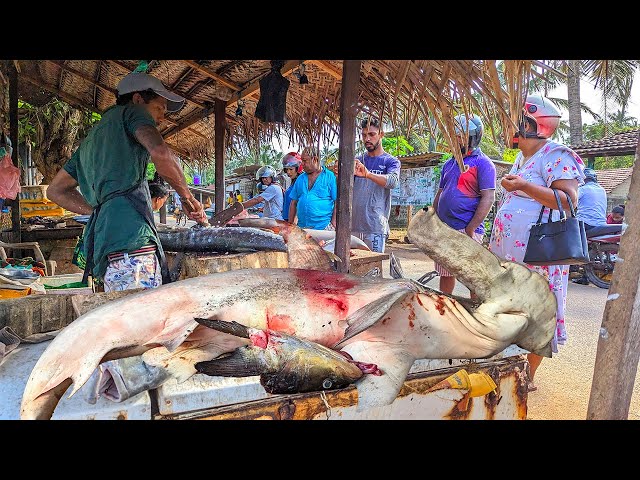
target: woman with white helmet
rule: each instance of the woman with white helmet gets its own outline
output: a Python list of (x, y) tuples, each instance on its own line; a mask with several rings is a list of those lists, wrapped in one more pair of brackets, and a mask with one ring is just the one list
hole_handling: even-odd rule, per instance
[[(536, 223), (542, 206), (548, 207), (545, 213), (554, 208), (552, 219), (559, 219), (556, 199), (552, 189), (558, 189), (564, 209), (570, 210), (565, 192), (576, 206), (578, 186), (584, 182), (584, 164), (576, 152), (550, 139), (559, 125), (561, 114), (548, 98), (530, 94), (526, 99), (517, 131), (519, 153), (510, 172), (502, 178), (501, 185), (504, 191), (495, 218), (489, 247), (491, 251), (501, 258), (522, 263), (527, 246), (530, 227)], [(558, 344), (564, 344), (567, 337), (564, 320), (569, 265), (532, 266), (525, 264), (528, 268), (541, 274), (546, 278), (557, 299), (556, 330), (550, 348), (555, 354), (558, 350)], [(530, 379), (529, 392), (538, 389), (533, 382), (535, 372), (544, 357), (529, 352)]]
[(267, 165), (261, 167), (256, 174), (256, 179), (266, 186), (264, 190), (254, 197), (244, 202), (243, 205), (245, 209), (255, 205), (264, 201), (263, 214), (264, 217), (283, 220), (282, 214), (283, 202), (283, 190), (278, 184), (274, 183), (276, 172), (273, 167)]

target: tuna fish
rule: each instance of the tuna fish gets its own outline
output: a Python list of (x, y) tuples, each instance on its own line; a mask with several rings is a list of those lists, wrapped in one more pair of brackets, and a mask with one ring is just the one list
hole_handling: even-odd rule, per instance
[(555, 327), (555, 299), (543, 277), (518, 264), (502, 261), (469, 237), (444, 225), (430, 208), (415, 215), (409, 227), (409, 239), (456, 275), (479, 296), (479, 305), (466, 304), (405, 279), (364, 278), (335, 272), (293, 268), (287, 269), (236, 270), (183, 280), (116, 300), (88, 312), (61, 331), (38, 360), (25, 387), (21, 408), (21, 418), (50, 418), (61, 395), (73, 383), (72, 395), (83, 385), (102, 361), (142, 354), (147, 364), (164, 368), (180, 382), (196, 373), (195, 364), (217, 358), (249, 343), (248, 339), (203, 326), (196, 318), (239, 323), (249, 328), (276, 331), (345, 352), (359, 362), (377, 365), (383, 375), (365, 375), (356, 382), (359, 409), (390, 404), (396, 397), (414, 360), (424, 358), (487, 358), (514, 343), (527, 350), (548, 356)]
[(260, 229), (248, 227), (201, 227), (197, 228), (159, 228), (158, 235), (164, 250), (178, 252), (243, 252), (269, 250), (287, 252), (287, 247), (281, 235)]
[(214, 376), (247, 376), (260, 375), (260, 382), (268, 393), (281, 394), (338, 389), (346, 387), (360, 378), (364, 370), (346, 356), (316, 343), (276, 331), (248, 328), (235, 322), (231, 323), (205, 319), (196, 319), (201, 323), (222, 332), (250, 339), (251, 344), (237, 348), (232, 354), (218, 359), (195, 363), (196, 372)]

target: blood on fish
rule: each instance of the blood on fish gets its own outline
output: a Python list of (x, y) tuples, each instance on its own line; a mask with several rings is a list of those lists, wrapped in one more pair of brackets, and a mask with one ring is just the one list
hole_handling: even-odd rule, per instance
[(269, 339), (269, 335), (267, 331), (259, 330), (254, 333), (250, 333), (249, 338), (251, 340), (252, 344), (258, 347), (263, 348), (267, 348), (268, 343)]
[(440, 315), (444, 315), (445, 313), (444, 306), (444, 302), (443, 297), (439, 296), (438, 295), (436, 302), (436, 308), (440, 314)]
[(326, 281), (327, 273), (325, 272), (314, 270), (294, 270), (294, 274), (296, 275), (298, 282), (303, 291), (307, 291), (317, 293), (342, 293), (356, 286), (355, 282), (347, 277), (333, 274), (331, 275), (332, 281), (328, 282)]
[(415, 295), (415, 297), (417, 301), (420, 305), (421, 306), (426, 310), (428, 310), (428, 309), (422, 302), (420, 298), (420, 295)]
[(387, 323), (388, 320), (390, 320), (390, 317), (387, 317), (383, 318), (381, 322), (383, 325)]
[(415, 311), (414, 310), (413, 305), (411, 305), (409, 314), (408, 316), (410, 329), (414, 327), (414, 321), (416, 317)]
[(291, 335), (293, 335), (296, 333), (291, 317), (288, 315), (272, 314), (268, 308), (266, 314), (266, 318), (267, 328), (271, 330), (278, 331)]

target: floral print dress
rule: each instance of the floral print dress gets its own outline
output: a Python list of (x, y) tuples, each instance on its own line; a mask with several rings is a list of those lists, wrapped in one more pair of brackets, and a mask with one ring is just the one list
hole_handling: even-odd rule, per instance
[[(556, 329), (552, 344), (552, 352), (557, 353), (557, 344), (565, 344), (567, 336), (564, 317), (569, 269), (568, 265), (534, 266), (523, 263), (531, 226), (537, 222), (542, 205), (520, 190), (508, 192), (500, 186), (502, 196), (495, 218), (489, 248), (494, 254), (503, 259), (520, 263), (541, 274), (548, 280), (550, 288), (557, 298)], [(578, 155), (567, 147), (552, 141), (548, 141), (526, 161), (520, 151), (509, 174), (517, 175), (534, 184), (549, 187), (555, 180), (568, 179), (578, 179), (579, 184), (584, 183), (584, 163)], [(557, 220), (560, 213), (554, 208), (552, 219)], [(545, 208), (543, 218), (545, 222), (550, 209)]]

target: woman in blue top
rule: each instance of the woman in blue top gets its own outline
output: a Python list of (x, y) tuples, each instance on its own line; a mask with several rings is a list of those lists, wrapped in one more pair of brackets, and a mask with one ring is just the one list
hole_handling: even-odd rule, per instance
[(283, 170), (284, 172), (291, 180), (290, 186), (286, 190), (284, 195), (282, 215), (284, 220), (288, 222), (288, 216), (291, 199), (291, 193), (297, 178), (302, 171), (302, 162), (300, 154), (296, 152), (289, 152), (282, 158)]

